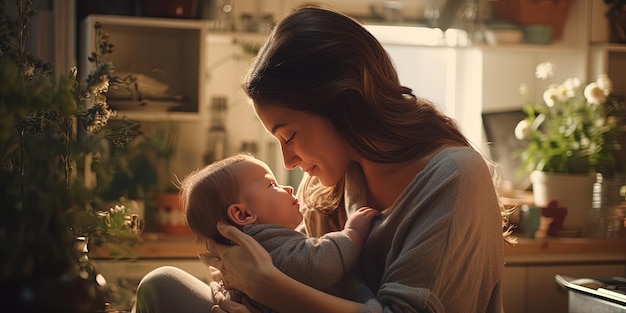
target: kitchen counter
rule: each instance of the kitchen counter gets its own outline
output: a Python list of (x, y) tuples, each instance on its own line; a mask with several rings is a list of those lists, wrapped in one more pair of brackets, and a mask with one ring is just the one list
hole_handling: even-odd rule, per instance
[(173, 235), (161, 233), (144, 233), (139, 244), (134, 247), (134, 255), (112, 255), (110, 250), (105, 246), (101, 247), (91, 248), (89, 254), (91, 258), (98, 259), (130, 258), (131, 259), (180, 259), (197, 258), (196, 251), (196, 245), (191, 235)]
[(545, 264), (589, 264), (591, 263), (622, 264), (626, 265), (626, 238), (550, 238), (534, 239), (520, 238), (517, 245), (513, 246), (505, 245), (505, 260), (508, 266), (517, 265), (536, 264), (540, 263)]
[[(562, 260), (579, 261), (608, 260), (626, 262), (626, 238), (551, 238), (535, 239), (519, 238), (516, 246), (505, 245), (505, 259), (508, 264), (513, 263), (534, 261), (549, 262), (557, 259)], [(175, 258), (179, 259), (196, 258), (196, 245), (190, 235), (172, 235), (157, 233), (147, 233), (143, 235), (142, 242), (135, 247), (135, 256), (122, 256), (120, 257), (143, 259)], [(105, 246), (99, 248), (91, 249), (90, 256), (96, 259), (104, 259), (115, 258)]]

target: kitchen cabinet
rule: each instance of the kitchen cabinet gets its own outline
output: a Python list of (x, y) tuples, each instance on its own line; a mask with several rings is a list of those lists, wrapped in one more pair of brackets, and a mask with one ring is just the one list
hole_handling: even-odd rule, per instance
[(600, 278), (617, 277), (624, 277), (625, 266), (622, 259), (622, 264), (615, 264), (611, 261), (605, 261), (598, 263), (575, 265), (561, 264), (557, 263), (550, 265), (540, 265), (510, 266), (505, 268), (503, 289), (504, 299), (504, 308), (506, 313), (568, 313), (568, 294), (566, 290), (555, 282), (555, 274), (564, 275), (574, 277), (596, 277)]
[(592, 79), (603, 73), (608, 75), (613, 84), (613, 92), (616, 94), (626, 95), (626, 44), (593, 43), (590, 47), (590, 75)]
[(559, 274), (579, 278), (586, 277), (591, 278), (626, 277), (626, 239), (558, 238), (536, 239), (520, 239), (519, 246), (506, 246), (505, 251), (505, 266), (503, 284), (504, 308), (506, 313), (553, 313), (568, 312), (568, 292), (555, 282), (555, 275)]
[[(85, 69), (94, 66), (87, 59), (95, 47), (96, 37), (95, 24), (99, 23), (113, 45), (113, 53), (106, 56), (115, 68), (115, 73), (121, 76), (131, 73), (137, 80), (139, 92), (142, 96), (141, 101), (131, 99), (129, 93), (124, 93), (119, 90), (109, 90), (108, 103), (117, 113), (119, 118), (128, 118), (142, 123), (142, 129), (149, 131), (164, 122), (178, 124), (178, 138), (176, 142), (176, 151), (171, 162), (171, 173), (158, 173), (167, 176), (175, 175), (180, 178), (214, 160), (206, 157), (214, 145), (210, 134), (212, 117), (211, 108), (215, 102), (224, 103), (225, 127), (221, 158), (239, 152), (250, 152), (270, 165), (279, 181), (296, 185), (298, 177), (293, 177), (283, 168), (279, 147), (273, 138), (266, 132), (242, 93), (240, 82), (254, 55), (266, 39), (267, 34), (255, 33), (209, 31), (209, 21), (184, 19), (105, 15), (88, 15), (80, 25), (79, 48), (80, 46), (79, 67)], [(88, 72), (80, 69), (79, 74)]]
[[(198, 20), (173, 19), (104, 15), (89, 15), (80, 23), (79, 50), (79, 73), (86, 76), (93, 64), (88, 61), (88, 57), (96, 47), (96, 23), (102, 26), (102, 32), (108, 34), (110, 42), (114, 45), (112, 54), (106, 56), (106, 59), (112, 62), (118, 76), (132, 75), (137, 80), (139, 92), (144, 98), (140, 101), (131, 99), (130, 95), (120, 90), (108, 90), (108, 104), (118, 112), (118, 116), (139, 120), (188, 120), (199, 119), (206, 102), (204, 86), (205, 74), (205, 40), (207, 31), (206, 22)], [(82, 76), (81, 81), (87, 78)]]
[(609, 23), (604, 14), (609, 10), (609, 6), (602, 1), (589, 1), (587, 4), (589, 32), (589, 70), (590, 78), (593, 79), (600, 73), (606, 73), (613, 82), (613, 92), (617, 94), (626, 95), (626, 44), (609, 43)]

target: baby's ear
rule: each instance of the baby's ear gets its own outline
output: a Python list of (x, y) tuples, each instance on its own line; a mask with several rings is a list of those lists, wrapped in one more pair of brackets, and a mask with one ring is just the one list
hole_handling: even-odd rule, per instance
[(246, 208), (245, 204), (241, 203), (230, 204), (227, 210), (227, 214), (230, 219), (234, 223), (239, 226), (254, 224), (257, 218), (255, 214)]

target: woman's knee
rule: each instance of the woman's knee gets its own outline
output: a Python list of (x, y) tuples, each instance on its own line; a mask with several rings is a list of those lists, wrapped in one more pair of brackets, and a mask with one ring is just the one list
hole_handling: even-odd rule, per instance
[(181, 303), (185, 303), (191, 307), (195, 307), (196, 312), (203, 312), (214, 303), (209, 286), (204, 282), (181, 269), (171, 266), (163, 266), (153, 270), (144, 276), (137, 287), (135, 312), (170, 312), (175, 307), (180, 307)]

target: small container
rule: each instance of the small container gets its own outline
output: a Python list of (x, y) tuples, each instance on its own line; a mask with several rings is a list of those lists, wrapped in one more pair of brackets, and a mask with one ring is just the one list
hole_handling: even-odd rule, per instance
[(531, 44), (549, 44), (551, 43), (553, 28), (547, 25), (528, 25), (524, 27), (524, 42)]
[(521, 223), (520, 227), (526, 236), (531, 239), (535, 239), (535, 238), (540, 227), (541, 217), (541, 213), (540, 208), (533, 206), (526, 205), (522, 205), (520, 215), (521, 219)]

